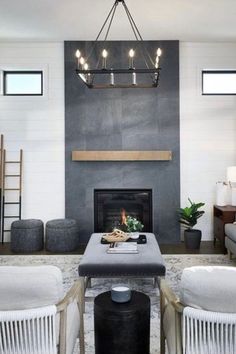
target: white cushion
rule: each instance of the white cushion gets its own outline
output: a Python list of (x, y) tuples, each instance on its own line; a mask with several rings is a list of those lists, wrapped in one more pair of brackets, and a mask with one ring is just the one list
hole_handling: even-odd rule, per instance
[(180, 284), (180, 299), (183, 304), (195, 308), (218, 312), (232, 313), (236, 313), (236, 268), (232, 267), (216, 266), (198, 266), (184, 269)]
[(0, 266), (0, 310), (18, 310), (41, 307), (56, 304), (63, 298), (63, 289), (62, 274), (59, 268), (52, 266), (34, 266), (30, 267), (14, 266)]

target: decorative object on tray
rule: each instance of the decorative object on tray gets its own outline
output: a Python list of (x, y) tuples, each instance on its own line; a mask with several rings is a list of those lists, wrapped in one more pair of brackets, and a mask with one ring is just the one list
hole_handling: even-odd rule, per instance
[(123, 231), (118, 229), (114, 229), (113, 232), (105, 234), (104, 234), (102, 238), (109, 242), (123, 242), (127, 241), (130, 237), (130, 235), (128, 233), (124, 232)]
[(134, 233), (142, 231), (142, 230), (144, 226), (140, 221), (135, 218), (128, 215), (126, 219), (126, 224), (128, 233), (129, 232)]
[(138, 249), (137, 244), (136, 242), (128, 242), (130, 243), (122, 242), (116, 242), (110, 244), (107, 250), (107, 253), (115, 254), (124, 253), (138, 253)]
[[(136, 233), (140, 236), (137, 238), (133, 239), (132, 236), (126, 240), (125, 242), (137, 242), (135, 243), (139, 244), (146, 244), (147, 242), (147, 238), (145, 234), (142, 234)], [(110, 241), (109, 241), (105, 238), (102, 235), (101, 242), (103, 244), (108, 244), (114, 242), (115, 241)], [(116, 241), (115, 242), (120, 242), (118, 241)], [(121, 242), (124, 242), (124, 241), (120, 241)]]
[[(122, 231), (131, 233), (135, 233), (139, 232), (143, 230), (144, 226), (138, 219), (129, 215), (126, 216), (126, 211), (123, 207), (121, 210), (121, 221), (119, 226), (118, 226)], [(133, 238), (135, 238), (134, 236)], [(138, 238), (137, 236), (136, 238)]]

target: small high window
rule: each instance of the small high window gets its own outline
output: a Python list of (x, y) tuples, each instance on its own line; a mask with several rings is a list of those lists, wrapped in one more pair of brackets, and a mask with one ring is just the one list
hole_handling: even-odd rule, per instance
[(205, 95), (236, 95), (236, 70), (203, 70), (202, 73), (202, 94)]
[(43, 71), (4, 71), (3, 78), (3, 91), (4, 95), (21, 96), (39, 96), (43, 95)]

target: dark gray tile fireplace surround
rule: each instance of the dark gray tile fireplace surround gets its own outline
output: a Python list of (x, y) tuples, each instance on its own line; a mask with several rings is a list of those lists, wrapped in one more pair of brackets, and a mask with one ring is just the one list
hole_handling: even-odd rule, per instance
[[(179, 107), (179, 41), (147, 41), (146, 45), (154, 56), (157, 47), (161, 47), (163, 51), (161, 67), (162, 67), (159, 89), (124, 89), (90, 90), (76, 77), (75, 52), (77, 48), (88, 50), (92, 42), (78, 41), (65, 41), (65, 207), (66, 217), (77, 219), (79, 224), (81, 244), (87, 243), (90, 235), (94, 230), (94, 189), (152, 189), (153, 201), (153, 232), (159, 235), (159, 243), (177, 243), (180, 239), (180, 231), (176, 211), (180, 204)], [(71, 155), (73, 150), (172, 150), (173, 157), (171, 161), (131, 162), (72, 162)], [(123, 51), (123, 66), (128, 60), (126, 54), (130, 48), (138, 46), (134, 42), (124, 41), (109, 41), (109, 60), (114, 61)]]

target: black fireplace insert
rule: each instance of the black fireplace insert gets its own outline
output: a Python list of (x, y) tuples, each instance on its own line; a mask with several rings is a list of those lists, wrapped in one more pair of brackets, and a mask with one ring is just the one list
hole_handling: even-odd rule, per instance
[(122, 222), (122, 218), (124, 215), (134, 217), (140, 221), (144, 225), (143, 232), (153, 232), (152, 211), (152, 189), (94, 189), (94, 232), (111, 232), (115, 228), (120, 226)]

